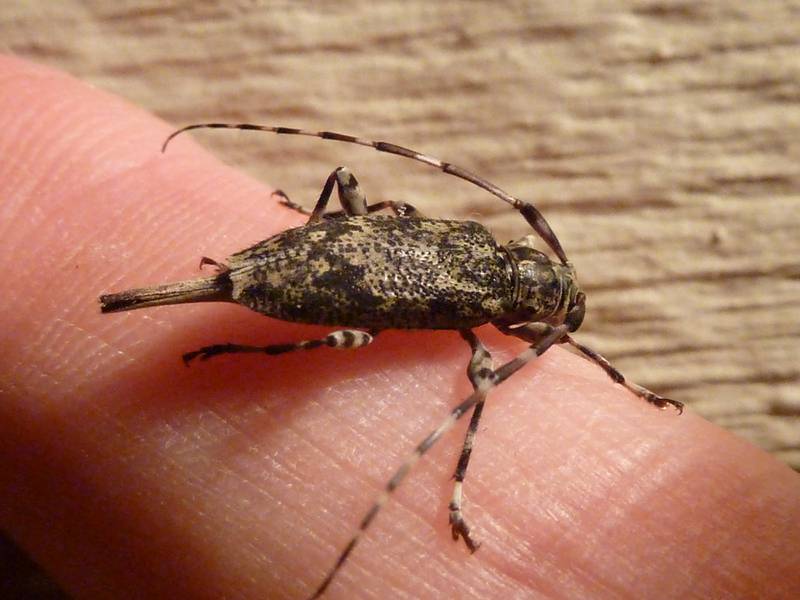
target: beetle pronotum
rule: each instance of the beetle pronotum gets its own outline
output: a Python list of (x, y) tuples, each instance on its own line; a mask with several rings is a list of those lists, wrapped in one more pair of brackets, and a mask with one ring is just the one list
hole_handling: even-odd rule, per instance
[[(554, 344), (568, 344), (602, 368), (614, 381), (655, 406), (682, 409), (682, 403), (658, 395), (625, 379), (605, 358), (572, 338), (585, 316), (585, 295), (578, 286), (576, 274), (552, 228), (532, 204), (515, 198), (488, 181), (464, 169), (398, 145), (330, 132), (244, 124), (206, 123), (187, 126), (171, 134), (164, 143), (162, 151), (177, 134), (194, 129), (219, 128), (249, 130), (317, 137), (371, 147), (379, 151), (408, 157), (475, 184), (516, 208), (558, 258), (557, 263), (533, 247), (533, 235), (500, 246), (479, 223), (426, 218), (410, 204), (388, 201), (369, 204), (354, 175), (345, 167), (336, 168), (328, 177), (314, 209), (309, 213), (289, 200), (282, 192), (276, 192), (288, 207), (310, 215), (305, 225), (284, 231), (228, 258), (223, 264), (205, 257), (201, 263), (217, 266), (217, 274), (209, 277), (100, 296), (102, 313), (159, 305), (214, 301), (236, 302), (263, 314), (284, 320), (344, 327), (320, 339), (259, 347), (236, 344), (215, 344), (183, 355), (184, 362), (229, 353), (264, 353), (270, 355), (322, 347), (356, 348), (368, 345), (380, 331), (393, 328), (458, 330), (473, 352), (467, 371), (474, 390), (415, 449), (387, 483), (383, 492), (363, 518), (357, 530), (311, 598), (317, 598), (324, 593), (382, 507), (413, 466), (466, 412), (473, 411), (454, 475), (454, 489), (448, 510), (453, 540), (463, 539), (471, 552), (479, 546), (463, 516), (462, 487), (487, 393)], [(527, 350), (497, 369), (472, 328), (487, 323), (530, 344)], [(341, 210), (325, 213), (334, 185), (341, 201)], [(374, 214), (385, 209), (393, 210), (394, 216)]]

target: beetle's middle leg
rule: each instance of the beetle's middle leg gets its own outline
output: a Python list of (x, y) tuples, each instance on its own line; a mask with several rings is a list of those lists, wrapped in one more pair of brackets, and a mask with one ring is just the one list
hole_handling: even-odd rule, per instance
[(270, 355), (275, 355), (300, 350), (309, 350), (325, 346), (340, 349), (348, 349), (364, 347), (372, 342), (377, 332), (373, 331), (369, 333), (357, 330), (339, 330), (331, 333), (323, 338), (308, 340), (293, 343), (277, 344), (265, 346), (252, 346), (227, 343), (207, 346), (195, 351), (185, 353), (182, 357), (186, 364), (195, 359), (206, 360), (216, 355), (238, 353), (258, 353)]
[(280, 203), (289, 208), (303, 215), (308, 216), (312, 215), (312, 211), (293, 201), (289, 197), (282, 189), (276, 189), (271, 193), (270, 198), (277, 198)]
[[(368, 213), (366, 196), (361, 189), (357, 179), (347, 167), (338, 167), (328, 176), (316, 204), (309, 217), (307, 225), (322, 221), (326, 217), (325, 212), (335, 184), (343, 212), (346, 216), (363, 215)], [(278, 190), (273, 194), (281, 197), (285, 205), (306, 215), (307, 211), (294, 202), (290, 200), (284, 192)]]
[[(371, 213), (386, 209), (390, 209), (399, 217), (421, 218), (423, 215), (418, 209), (409, 203), (389, 200), (391, 201), (382, 201), (367, 205), (367, 213)], [(271, 196), (279, 198), (280, 203), (289, 208), (306, 216), (310, 216), (312, 212), (301, 205), (291, 200), (283, 190), (278, 189), (273, 192)], [(322, 219), (335, 219), (345, 217), (349, 215), (343, 210), (338, 210), (325, 213)]]
[[(449, 505), (449, 521), (451, 526), (453, 539), (457, 541), (461, 536), (471, 552), (476, 551), (480, 544), (473, 539), (470, 534), (470, 529), (463, 517), (462, 508), (462, 487), (474, 444), (474, 440), (485, 403), (484, 395), (475, 405), (465, 437), (460, 457), (453, 477), (455, 481), (452, 499)], [(485, 389), (491, 386), (493, 374), (491, 356), (471, 329), (460, 330), (461, 337), (468, 342), (472, 350), (472, 356), (467, 369), (467, 374), (476, 392), (481, 389)]]
[[(389, 201), (381, 201), (367, 205), (367, 213), (371, 213), (386, 209), (391, 209), (397, 217), (422, 218), (423, 214), (414, 206), (405, 202), (387, 200)], [(329, 219), (340, 218), (347, 214), (341, 210), (325, 213), (324, 218)]]

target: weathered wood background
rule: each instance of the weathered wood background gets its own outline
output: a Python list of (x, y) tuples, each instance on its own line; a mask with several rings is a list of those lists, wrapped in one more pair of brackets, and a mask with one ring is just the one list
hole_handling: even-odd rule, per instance
[[(0, 3), (0, 49), (59, 67), (145, 107), (176, 125), (212, 119), (322, 128), (373, 136), (427, 151), (481, 173), (513, 193), (535, 201), (553, 225), (581, 275), (591, 303), (581, 339), (605, 353), (633, 379), (691, 405), (692, 409), (800, 468), (800, 57), (800, 2), (780, 0), (709, 2), (634, 1), (565, 3), (560, 1), (467, 3), (412, 0), (377, 3), (350, 1), (304, 3), (119, 1), (114, 2)], [(201, 139), (228, 160), (305, 203), (312, 204), (327, 173), (341, 163), (353, 168), (372, 199), (407, 199), (431, 215), (480, 218), (504, 240), (528, 233), (521, 218), (482, 191), (410, 162), (328, 142), (243, 133), (207, 132)]]
[[(0, 49), (53, 65), (143, 106), (176, 125), (205, 120), (246, 121), (330, 129), (378, 137), (423, 150), (479, 172), (511, 192), (535, 201), (554, 227), (580, 273), (591, 304), (581, 339), (610, 356), (632, 379), (688, 403), (692, 409), (746, 437), (800, 469), (800, 80), (800, 2), (775, 0), (755, 2), (588, 1), (565, 4), (561, 1), (468, 3), (427, 1), (278, 3), (238, 2), (65, 2), (2, 3)], [(335, 143), (248, 133), (207, 132), (201, 140), (226, 159), (304, 203), (312, 204), (328, 171), (340, 164), (351, 166), (372, 199), (407, 199), (431, 215), (480, 218), (504, 240), (528, 233), (522, 218), (482, 191), (414, 163)]]

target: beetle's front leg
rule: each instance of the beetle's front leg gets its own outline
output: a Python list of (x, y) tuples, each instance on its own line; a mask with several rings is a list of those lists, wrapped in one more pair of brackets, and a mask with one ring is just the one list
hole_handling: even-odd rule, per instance
[[(554, 329), (554, 327), (544, 322), (530, 322), (518, 327), (512, 327), (495, 323), (495, 326), (503, 333), (510, 336), (516, 337), (530, 344), (538, 343), (541, 339), (550, 334)], [(555, 343), (561, 343), (566, 340), (562, 339)]]
[(570, 344), (590, 360), (601, 367), (614, 382), (622, 385), (639, 397), (659, 408), (664, 408), (671, 406), (677, 410), (679, 414), (683, 412), (684, 403), (658, 395), (651, 391), (635, 383), (628, 381), (622, 373), (618, 370), (604, 357), (590, 348), (581, 344), (569, 336), (565, 336), (565, 342)]
[(325, 346), (333, 348), (344, 349), (360, 348), (371, 343), (378, 332), (369, 333), (357, 330), (341, 330), (335, 331), (320, 339), (306, 340), (294, 343), (276, 344), (265, 346), (252, 346), (227, 343), (207, 346), (195, 351), (185, 353), (182, 358), (187, 365), (197, 357), (202, 361), (221, 354), (242, 353), (258, 353), (270, 355), (275, 355), (300, 350), (309, 350)]

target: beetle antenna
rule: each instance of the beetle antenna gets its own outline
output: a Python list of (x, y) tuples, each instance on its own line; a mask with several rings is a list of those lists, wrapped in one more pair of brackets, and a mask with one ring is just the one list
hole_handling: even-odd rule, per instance
[(175, 131), (167, 137), (162, 146), (163, 153), (173, 138), (187, 131), (204, 128), (219, 129), (233, 129), (315, 137), (371, 147), (378, 151), (401, 156), (429, 165), (446, 173), (467, 181), (487, 191), (517, 209), (536, 232), (547, 244), (563, 264), (569, 264), (565, 253), (556, 235), (544, 217), (533, 204), (516, 198), (487, 180), (465, 169), (439, 159), (393, 143), (365, 139), (350, 135), (327, 131), (315, 131), (296, 128), (250, 124), (210, 123), (200, 123), (186, 126)]

